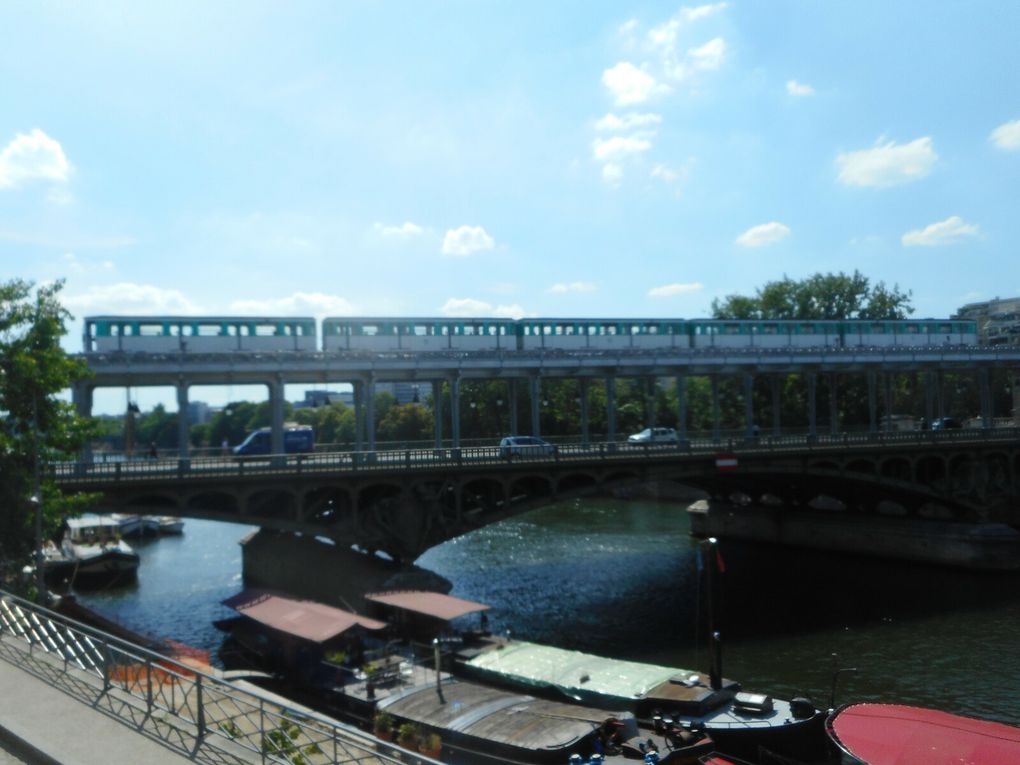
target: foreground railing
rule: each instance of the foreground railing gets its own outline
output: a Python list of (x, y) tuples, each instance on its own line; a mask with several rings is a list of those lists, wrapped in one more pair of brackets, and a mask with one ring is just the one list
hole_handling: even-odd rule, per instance
[(672, 443), (649, 443), (617, 442), (502, 448), (498, 446), (429, 448), (277, 455), (238, 458), (142, 459), (118, 462), (54, 463), (48, 466), (49, 474), (58, 481), (101, 484), (169, 479), (179, 477), (228, 478), (316, 473), (426, 471), (432, 469), (503, 466), (509, 467), (525, 463), (584, 463), (614, 461), (626, 462), (648, 457), (712, 455), (722, 453), (749, 455), (788, 452), (834, 451), (863, 446), (880, 450), (925, 445), (1008, 443), (1020, 443), (1020, 428), (1001, 428), (934, 431), (847, 432), (834, 434), (734, 435), (719, 438), (699, 437)]
[(294, 765), (321, 765), (347, 763), (437, 762), (424, 756), (376, 739), (361, 731), (306, 711), (299, 711), (223, 681), (197, 667), (161, 655), (76, 622), (0, 590), (0, 657), (94, 706), (99, 706), (175, 748), (192, 752), (200, 745), (211, 746), (236, 762), (287, 763)]

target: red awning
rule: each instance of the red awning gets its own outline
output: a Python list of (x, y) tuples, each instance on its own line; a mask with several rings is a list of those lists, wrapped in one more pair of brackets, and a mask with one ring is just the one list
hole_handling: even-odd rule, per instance
[(364, 595), (366, 599), (382, 604), (448, 621), (466, 614), (490, 609), (490, 606), (431, 591), (392, 591)]
[(830, 736), (849, 753), (869, 765), (957, 765), (964, 762), (973, 765), (997, 765), (1020, 762), (1020, 728), (999, 723), (963, 717), (940, 711), (900, 705), (863, 703), (851, 705), (837, 712), (829, 721)]
[(360, 626), (366, 629), (377, 630), (387, 626), (384, 622), (366, 618), (334, 607), (312, 601), (297, 600), (257, 591), (247, 590), (223, 601), (223, 604), (270, 628), (317, 643), (322, 643), (343, 633), (355, 626)]

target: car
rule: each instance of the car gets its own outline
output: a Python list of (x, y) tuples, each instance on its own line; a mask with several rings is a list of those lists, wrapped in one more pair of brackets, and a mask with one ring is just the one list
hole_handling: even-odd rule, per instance
[(962, 429), (962, 423), (954, 417), (943, 417), (933, 420), (931, 427), (931, 430), (937, 430)]
[(523, 456), (551, 456), (557, 453), (556, 446), (540, 438), (532, 436), (509, 436), (502, 439), (499, 446), (501, 456), (508, 458)]
[(628, 437), (628, 443), (666, 443), (679, 444), (679, 436), (674, 428), (656, 427), (654, 428), (647, 428)]
[[(284, 453), (311, 453), (314, 449), (315, 442), (313, 427), (305, 425), (287, 424), (284, 429)], [(272, 450), (272, 437), (271, 428), (263, 427), (250, 433), (243, 443), (233, 448), (233, 454), (237, 457), (268, 455)]]

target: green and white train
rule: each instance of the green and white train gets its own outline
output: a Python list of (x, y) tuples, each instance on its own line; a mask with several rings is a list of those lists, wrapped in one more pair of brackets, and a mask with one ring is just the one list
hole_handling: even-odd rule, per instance
[(708, 349), (904, 348), (956, 347), (977, 345), (976, 322), (955, 320), (851, 321), (741, 321), (694, 319), (553, 319), (338, 317), (322, 319), (320, 335), (314, 317), (147, 317), (101, 316), (85, 318), (84, 347), (86, 353), (130, 352), (175, 353), (294, 351), (401, 353), (460, 352), (670, 351)]

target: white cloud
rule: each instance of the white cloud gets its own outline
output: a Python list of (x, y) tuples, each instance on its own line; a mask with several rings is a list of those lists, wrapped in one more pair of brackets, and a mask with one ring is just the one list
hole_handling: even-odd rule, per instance
[(990, 135), (989, 140), (995, 144), (998, 148), (1009, 151), (1020, 150), (1020, 120), (1014, 120), (1003, 124), (997, 127)]
[(623, 178), (623, 170), (622, 166), (616, 163), (610, 162), (603, 166), (602, 171), (602, 177), (604, 182), (613, 187), (619, 186)]
[(63, 255), (64, 266), (70, 273), (80, 274), (92, 271), (108, 271), (113, 270), (114, 266), (113, 262), (109, 260), (103, 260), (97, 263), (90, 260), (83, 261), (73, 252), (68, 252)]
[(345, 298), (317, 292), (296, 292), (291, 295), (280, 298), (271, 298), (260, 300), (237, 300), (230, 303), (230, 311), (245, 315), (270, 316), (285, 315), (289, 316), (300, 315), (313, 315), (318, 319), (326, 316), (349, 315), (356, 313), (354, 306)]
[(203, 308), (190, 300), (181, 291), (127, 282), (123, 282), (110, 285), (94, 287), (85, 292), (68, 296), (63, 300), (69, 309), (92, 313), (140, 315), (191, 315), (204, 313)]
[(672, 183), (676, 181), (681, 177), (681, 173), (673, 170), (663, 164), (654, 166), (650, 173), (651, 177), (660, 179), (667, 183)]
[(722, 64), (726, 54), (726, 44), (723, 38), (717, 37), (697, 48), (688, 49), (688, 57), (692, 67), (699, 70), (717, 70)]
[(789, 236), (791, 230), (785, 225), (775, 221), (752, 227), (737, 237), (736, 242), (739, 246), (754, 248), (774, 244)]
[(487, 233), (483, 227), (463, 225), (458, 228), (447, 230), (442, 247), (442, 254), (450, 256), (461, 257), (469, 256), (477, 252), (492, 250), (495, 245), (493, 237)]
[(652, 146), (652, 142), (638, 135), (631, 136), (614, 136), (608, 139), (596, 138), (592, 143), (593, 156), (596, 160), (605, 162), (610, 161), (617, 161), (632, 155), (648, 151)]
[(598, 120), (595, 124), (596, 130), (607, 132), (620, 132), (634, 130), (641, 128), (647, 128), (661, 124), (662, 120), (661, 115), (653, 113), (642, 113), (630, 112), (620, 116), (610, 113)]
[(449, 298), (441, 309), (443, 315), (458, 317), (474, 317), (489, 316), (519, 319), (526, 315), (523, 309), (518, 304), (494, 306), (486, 302), (470, 298)]
[(41, 129), (33, 129), (30, 133), (17, 135), (0, 153), (0, 188), (16, 188), (26, 182), (41, 180), (56, 182), (67, 182), (71, 171), (71, 166), (59, 142), (46, 135)]
[(673, 283), (653, 288), (648, 291), (648, 296), (655, 298), (665, 298), (697, 292), (703, 289), (704, 285), (698, 281), (691, 283)]
[(899, 145), (891, 141), (883, 143), (881, 137), (874, 148), (839, 154), (836, 160), (839, 170), (838, 180), (845, 185), (851, 186), (884, 188), (909, 183), (929, 175), (938, 157), (933, 148), (931, 137), (923, 137), (906, 144)]
[(814, 88), (807, 84), (790, 79), (786, 84), (786, 90), (789, 95), (797, 97), (804, 97), (811, 96), (815, 94)]
[(574, 292), (578, 293), (595, 291), (597, 288), (595, 284), (590, 282), (573, 282), (569, 283), (558, 283), (551, 286), (547, 291), (555, 294), (562, 294)]
[(639, 22), (635, 19), (630, 19), (619, 27), (618, 32), (621, 36), (629, 36), (633, 34), (639, 26)]
[(955, 244), (978, 235), (979, 227), (974, 224), (967, 224), (958, 216), (951, 216), (945, 220), (931, 224), (924, 228), (910, 231), (903, 235), (901, 241), (903, 246), (941, 246)]
[(613, 67), (604, 71), (602, 77), (602, 83), (610, 92), (616, 104), (620, 106), (642, 103), (659, 94), (669, 92), (668, 86), (658, 83), (654, 77), (641, 69), (628, 62), (620, 62)]
[(679, 14), (682, 18), (688, 21), (694, 21), (711, 16), (727, 8), (729, 4), (728, 2), (720, 2), (712, 4), (707, 4), (699, 6), (682, 8)]
[(373, 227), (380, 235), (386, 238), (408, 238), (422, 234), (425, 229), (409, 221), (408, 221), (399, 226), (387, 226), (377, 221)]
[(682, 8), (674, 17), (648, 31), (648, 42), (652, 47), (671, 53), (675, 48), (679, 33), (683, 28), (691, 23), (718, 13), (728, 7), (728, 2)]

